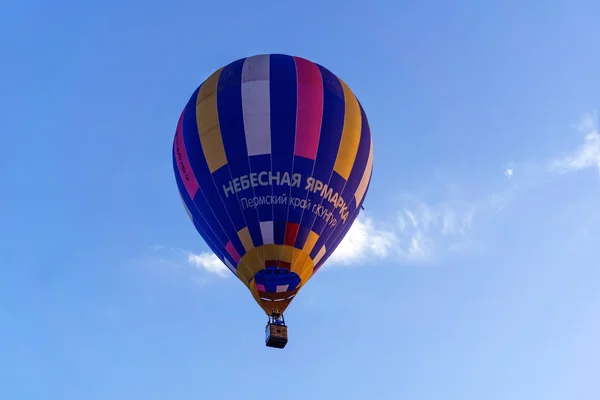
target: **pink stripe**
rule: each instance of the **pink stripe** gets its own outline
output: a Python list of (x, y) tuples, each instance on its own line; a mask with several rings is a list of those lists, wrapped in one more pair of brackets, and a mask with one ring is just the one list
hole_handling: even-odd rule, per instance
[(256, 284), (256, 287), (258, 291), (260, 291), (265, 292), (266, 290), (265, 291), (265, 286), (261, 284)]
[(229, 241), (226, 245), (225, 247), (226, 251), (230, 254), (236, 263), (239, 263), (241, 257), (239, 255), (237, 251), (233, 245), (231, 241)]
[(314, 160), (316, 157), (319, 141), (322, 120), (323, 106), (323, 85), (321, 73), (317, 65), (303, 58), (294, 57), (296, 64), (297, 71), (298, 91), (297, 117), (296, 126), (295, 147), (294, 154)]
[(182, 126), (183, 112), (181, 113), (177, 126), (174, 143), (174, 153), (176, 157), (179, 173), (186, 189), (192, 200), (199, 189), (199, 185), (192, 170), (187, 154), (183, 138)]

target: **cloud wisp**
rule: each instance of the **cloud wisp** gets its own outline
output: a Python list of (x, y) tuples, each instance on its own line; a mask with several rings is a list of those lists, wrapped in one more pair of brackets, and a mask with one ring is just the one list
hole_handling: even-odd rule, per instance
[(597, 114), (595, 110), (594, 112), (583, 115), (577, 126), (578, 131), (584, 135), (584, 142), (576, 149), (557, 159), (551, 161), (549, 165), (550, 171), (561, 173), (565, 173), (582, 170), (592, 167), (597, 167), (600, 174), (600, 134), (598, 130), (597, 119)]
[(504, 168), (504, 174), (506, 178), (504, 185), (499, 185), (498, 189), (490, 194), (488, 198), (488, 207), (495, 211), (503, 211), (507, 206), (516, 201), (517, 197), (544, 184), (554, 181), (557, 175), (565, 175), (591, 168), (597, 168), (600, 174), (600, 133), (597, 122), (597, 112), (593, 111), (582, 115), (575, 127), (577, 131), (583, 138), (583, 142), (573, 149), (567, 150), (559, 157), (550, 157), (550, 161), (540, 162), (525, 161), (508, 163)]
[(385, 224), (377, 223), (370, 217), (358, 218), (338, 247), (328, 261), (328, 266), (360, 264), (375, 259), (386, 259), (393, 264), (409, 262), (416, 263), (431, 261), (437, 256), (445, 252), (458, 250), (460, 242), (467, 240), (473, 227), (473, 221), (475, 214), (475, 206), (470, 204), (448, 203), (433, 205), (422, 202), (403, 206), (397, 212), (394, 221)]

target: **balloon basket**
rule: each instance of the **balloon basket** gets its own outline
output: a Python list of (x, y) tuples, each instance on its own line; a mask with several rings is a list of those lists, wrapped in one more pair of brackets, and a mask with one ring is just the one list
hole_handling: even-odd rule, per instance
[(288, 329), (282, 316), (273, 315), (269, 318), (269, 322), (267, 324), (265, 334), (265, 343), (267, 347), (282, 349), (285, 347), (288, 341)]

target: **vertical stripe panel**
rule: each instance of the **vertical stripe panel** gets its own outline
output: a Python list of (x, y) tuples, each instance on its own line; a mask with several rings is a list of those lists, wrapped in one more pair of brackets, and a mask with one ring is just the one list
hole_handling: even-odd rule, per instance
[(193, 217), (188, 207), (183, 199), (180, 192), (180, 199), (182, 203), (189, 218), (193, 221), (194, 218)]
[(336, 159), (334, 170), (339, 173), (344, 180), (347, 180), (349, 176), (356, 157), (361, 135), (361, 110), (359, 106), (358, 101), (345, 82), (340, 80), (343, 89), (345, 102), (345, 108), (344, 127), (341, 140)]
[(316, 264), (314, 265), (318, 264), (321, 259), (327, 252), (326, 247), (324, 246), (322, 246), (316, 256), (313, 261)]
[(367, 118), (362, 107), (359, 103), (362, 121), (361, 126), (361, 133), (359, 145), (353, 168), (342, 192), (342, 197), (347, 207), (348, 216), (345, 222), (340, 218), (338, 224), (332, 229), (327, 229), (321, 232), (319, 239), (315, 246), (317, 249), (324, 245), (332, 252), (336, 247), (332, 244), (335, 243), (338, 237), (351, 222), (353, 213), (358, 212), (354, 197), (359, 184), (364, 174), (367, 164), (371, 143), (371, 136)]
[(196, 114), (197, 126), (203, 151), (211, 173), (212, 173), (227, 163), (220, 130), (217, 106), (217, 84), (220, 78), (220, 75), (223, 69), (219, 69), (208, 78), (203, 84), (198, 94), (196, 106)]
[[(272, 157), (272, 169), (274, 176), (280, 176), (273, 183), (273, 195), (277, 197), (284, 196), (289, 198), (290, 190), (288, 185), (277, 184), (285, 171), (289, 172), (293, 170), (294, 145), (295, 141), (297, 86), (294, 58), (283, 55), (270, 55), (270, 89), (271, 111), (271, 135)], [(286, 204), (273, 204), (274, 238), (275, 243), (280, 245), (284, 243), (289, 201)]]
[(273, 221), (263, 221), (265, 222), (260, 222), (260, 226), (264, 245), (265, 244), (274, 244), (273, 223)]
[(270, 59), (269, 55), (260, 55), (247, 58), (243, 65), (242, 76), (242, 93), (243, 115), (246, 144), (249, 156), (271, 153), (270, 102), (270, 84), (269, 79), (270, 63)]
[(295, 223), (289, 222), (286, 225), (286, 232), (284, 244), (287, 246), (294, 246), (299, 227), (299, 225)]
[(355, 199), (357, 206), (361, 202), (366, 192), (367, 186), (370, 180), (373, 164), (373, 145), (371, 141), (371, 145), (369, 153), (369, 157), (367, 162), (367, 166), (365, 170), (359, 185), (355, 194)]
[(361, 126), (361, 136), (356, 158), (346, 185), (344, 189), (343, 197), (347, 205), (354, 203), (352, 200), (361, 181), (364, 173), (367, 167), (371, 146), (372, 139), (367, 117), (362, 106), (360, 108), (362, 121)]
[(310, 253), (313, 249), (319, 237), (319, 235), (313, 231), (310, 231), (310, 232), (306, 241), (304, 245), (303, 250), (308, 253)]
[(241, 257), (235, 248), (232, 244), (232, 242), (228, 242), (225, 247), (226, 251), (230, 254), (236, 263), (237, 264), (240, 260)]
[(251, 251), (254, 246), (249, 232), (247, 227), (244, 228), (238, 232), (238, 236), (239, 236), (241, 241), (245, 248), (246, 252)]
[[(356, 158), (361, 136), (361, 109), (356, 98), (345, 83), (338, 79), (343, 92), (344, 102), (344, 116), (342, 136), (336, 154), (336, 160), (334, 166), (334, 170), (328, 183), (328, 189), (333, 194), (327, 199), (323, 199), (322, 205), (327, 213), (331, 213), (337, 224), (341, 222), (341, 216), (339, 212), (339, 195), (344, 199), (343, 194), (355, 160)], [(324, 219), (317, 219), (311, 229), (319, 234), (321, 241), (320, 245), (325, 244), (332, 234), (335, 229), (335, 225)], [(327, 245), (329, 251), (335, 250)]]
[(255, 208), (258, 212), (259, 221), (273, 221), (273, 208), (271, 196), (272, 194), (272, 187), (268, 184), (269, 178), (268, 174), (271, 169), (271, 153), (249, 157), (251, 174), (250, 179), (251, 184), (253, 184), (254, 195), (260, 199), (267, 200), (255, 205)]
[[(295, 57), (298, 79), (298, 100), (296, 126), (296, 132), (294, 172), (299, 173), (304, 177), (312, 177), (321, 133), (321, 126), (323, 119), (323, 105), (324, 101), (323, 86), (323, 79), (321, 71), (317, 65), (305, 59)], [(298, 212), (293, 212), (290, 219), (301, 224), (296, 239), (295, 247), (299, 249), (303, 248), (313, 224), (315, 216), (312, 210), (303, 209), (298, 217)], [(318, 201), (315, 193), (307, 192), (303, 184), (301, 198), (305, 200)]]
[(185, 187), (189, 195), (193, 200), (199, 187), (199, 184), (191, 167), (186, 148), (183, 139), (182, 125), (184, 114), (184, 110), (180, 115), (176, 130), (174, 145), (174, 154), (177, 161), (177, 167)]
[[(317, 190), (309, 196), (311, 203), (322, 207), (328, 214), (333, 211), (335, 204), (329, 201), (334, 191), (342, 190), (344, 181), (333, 169), (340, 144), (344, 124), (345, 106), (343, 88), (338, 78), (324, 67), (319, 66), (323, 78), (324, 90), (324, 107), (321, 134), (313, 175), (315, 179), (319, 181), (319, 185), (315, 184), (315, 189), (322, 188), (321, 190)], [(320, 235), (325, 226), (329, 221), (324, 217), (322, 212), (318, 218), (315, 212), (307, 218), (312, 220), (311, 229)], [(306, 226), (306, 222), (302, 220), (302, 225)]]
[[(180, 194), (181, 199), (191, 219), (196, 230), (204, 240), (208, 246), (219, 259), (224, 260), (229, 256), (225, 250), (223, 244), (227, 240), (219, 225), (213, 226), (207, 223), (207, 222), (203, 215), (206, 214), (204, 209), (197, 206), (195, 201), (191, 199), (184, 186), (181, 177), (177, 174), (175, 174), (176, 181)], [(203, 197), (200, 191), (196, 197), (196, 200), (203, 199)], [(173, 159), (173, 167), (176, 168), (176, 161), (174, 156)]]
[(200, 138), (197, 122), (197, 107), (199, 96), (202, 90), (203, 84), (191, 97), (184, 111), (183, 126), (183, 136), (184, 142), (193, 171), (198, 180), (203, 183), (198, 193), (195, 197), (194, 202), (197, 208), (204, 218), (208, 226), (210, 226), (219, 237), (219, 244), (223, 249), (227, 241), (232, 241), (238, 252), (243, 252), (244, 248), (236, 232), (242, 227), (237, 227), (230, 213), (222, 199), (222, 186), (218, 186), (214, 181), (207, 160), (204, 156), (204, 151)]
[(224, 263), (233, 273), (237, 273), (236, 269), (235, 268), (231, 263), (229, 260), (225, 259), (224, 262)]
[(250, 184), (250, 167), (244, 129), (244, 121), (242, 101), (242, 72), (247, 59), (241, 59), (230, 64), (224, 68), (218, 83), (218, 96), (217, 100), (219, 121), (223, 144), (228, 162), (227, 166), (213, 174), (215, 181), (227, 185), (230, 178), (235, 183), (239, 182), (240, 191), (231, 195), (226, 199), (230, 213), (239, 216), (241, 225), (239, 231), (243, 226), (247, 227), (255, 247), (262, 245), (262, 239), (257, 210), (253, 207), (247, 206), (248, 200), (255, 197), (254, 188)]
[[(297, 97), (296, 130), (294, 153), (294, 174), (299, 174), (306, 179), (313, 175), (314, 164), (320, 139), (324, 97), (323, 92), (323, 83), (321, 73), (317, 65), (305, 59), (295, 57), (297, 88), (298, 92)], [(310, 231), (311, 226), (305, 222), (312, 211), (302, 208), (294, 207), (289, 210), (288, 222), (300, 224), (294, 245), (298, 249), (302, 248)], [(290, 197), (307, 200), (310, 194), (305, 188), (304, 181), (301, 187), (293, 187), (290, 193)]]
[(294, 155), (303, 157), (314, 160), (316, 157), (321, 127), (323, 108), (323, 83), (320, 71), (316, 64), (302, 58), (295, 57), (297, 72), (298, 101), (297, 110), (295, 148)]

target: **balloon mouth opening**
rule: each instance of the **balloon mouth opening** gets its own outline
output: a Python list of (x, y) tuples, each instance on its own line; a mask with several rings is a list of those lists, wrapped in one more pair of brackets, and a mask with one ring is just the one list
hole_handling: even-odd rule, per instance
[(254, 276), (254, 280), (258, 293), (274, 293), (281, 294), (295, 291), (300, 286), (301, 280), (300, 276), (296, 273), (291, 271), (285, 267), (269, 266), (257, 272)]
[(254, 280), (258, 297), (261, 301), (272, 305), (265, 307), (270, 308), (270, 307), (279, 308), (278, 304), (288, 304), (296, 295), (299, 289), (301, 282), (299, 275), (285, 267), (278, 267), (275, 265), (270, 265), (255, 274)]

